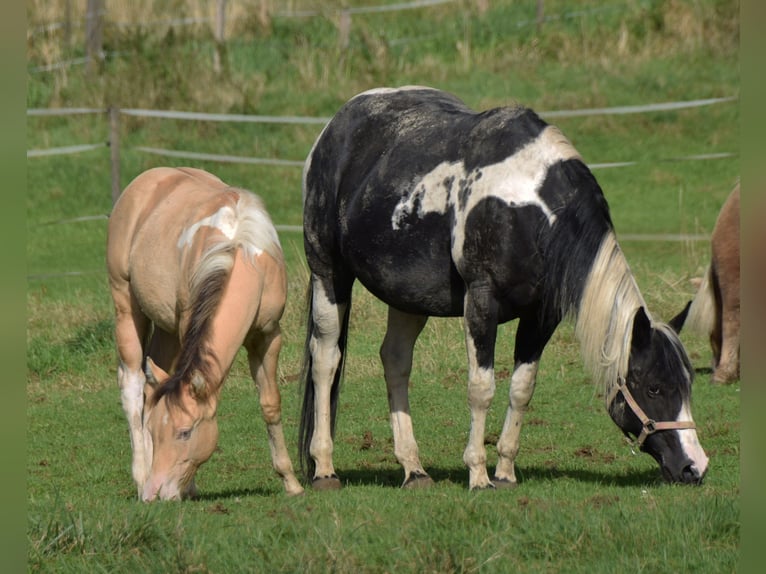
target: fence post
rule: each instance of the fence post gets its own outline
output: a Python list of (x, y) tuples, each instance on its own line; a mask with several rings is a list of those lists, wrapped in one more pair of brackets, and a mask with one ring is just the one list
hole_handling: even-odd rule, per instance
[(72, 0), (66, 0), (65, 4), (64, 27), (64, 45), (65, 49), (63, 53), (70, 54), (72, 45), (71, 41), (72, 35)]
[(339, 15), (339, 21), (338, 25), (339, 33), (339, 50), (340, 54), (339, 61), (339, 66), (343, 66), (349, 48), (351, 24), (351, 13), (347, 10), (342, 10)]
[(103, 22), (104, 0), (88, 0), (87, 4), (86, 25), (86, 41), (87, 69), (90, 74), (94, 73), (97, 69), (102, 58), (103, 50)]
[(541, 32), (544, 19), (544, 0), (537, 0), (536, 23), (537, 32), (538, 36)]
[(224, 49), (225, 35), (225, 16), (226, 0), (217, 0), (217, 4), (215, 30), (215, 40), (216, 44), (214, 54), (213, 66), (215, 74), (220, 74), (222, 67), (222, 62)]
[(112, 106), (108, 109), (109, 116), (110, 136), (109, 141), (111, 160), (111, 177), (112, 199), (113, 205), (117, 200), (121, 194), (120, 175), (120, 152), (119, 129), (119, 108)]

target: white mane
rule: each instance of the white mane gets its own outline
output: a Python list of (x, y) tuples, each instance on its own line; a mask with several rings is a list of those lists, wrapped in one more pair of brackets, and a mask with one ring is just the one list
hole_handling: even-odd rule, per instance
[(643, 306), (651, 320), (646, 305), (614, 234), (610, 232), (605, 236), (585, 284), (576, 319), (575, 333), (581, 345), (581, 352), (586, 369), (606, 397), (610, 388), (619, 378), (627, 375), (631, 344), (633, 319), (638, 308)]

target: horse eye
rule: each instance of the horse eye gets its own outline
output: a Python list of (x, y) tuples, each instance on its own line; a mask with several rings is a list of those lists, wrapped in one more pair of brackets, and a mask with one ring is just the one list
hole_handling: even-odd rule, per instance
[(182, 441), (186, 441), (187, 440), (191, 437), (192, 429), (186, 429), (184, 430), (180, 430), (177, 434), (177, 439)]

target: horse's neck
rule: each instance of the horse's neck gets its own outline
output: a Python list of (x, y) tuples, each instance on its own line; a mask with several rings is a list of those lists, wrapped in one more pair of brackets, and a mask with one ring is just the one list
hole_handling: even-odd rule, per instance
[[(275, 304), (270, 301), (271, 289), (269, 270), (263, 268), (274, 261), (266, 254), (260, 255), (255, 265), (245, 261), (242, 251), (238, 249), (227, 285), (212, 319), (210, 336), (207, 345), (208, 350), (214, 356), (210, 359), (218, 365), (212, 370), (220, 375), (219, 386), (231, 366), (239, 349), (250, 332), (261, 329), (265, 325), (277, 324), (283, 308), (279, 303), (279, 293)], [(283, 291), (278, 289), (283, 297)]]

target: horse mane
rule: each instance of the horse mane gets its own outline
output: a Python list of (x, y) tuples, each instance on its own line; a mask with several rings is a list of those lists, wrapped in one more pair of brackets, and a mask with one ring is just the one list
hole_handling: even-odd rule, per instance
[(605, 235), (591, 267), (576, 313), (575, 333), (581, 345), (581, 352), (586, 369), (593, 378), (595, 383), (606, 395), (609, 389), (619, 378), (627, 376), (631, 346), (633, 321), (638, 307), (644, 307), (648, 317), (652, 320), (634, 277), (612, 231)]
[(578, 191), (566, 204), (556, 210), (557, 219), (552, 228), (545, 247), (548, 268), (544, 277), (545, 292), (543, 314), (547, 319), (557, 322), (570, 315), (575, 318), (575, 334), (581, 346), (581, 353), (585, 367), (597, 388), (607, 396), (610, 388), (619, 378), (627, 375), (631, 348), (634, 316), (637, 310), (643, 307), (653, 327), (662, 332), (674, 347), (682, 345), (669, 325), (654, 322), (616, 238), (607, 204), (599, 185), (585, 164), (578, 159), (561, 162), (560, 177)]
[(161, 384), (152, 397), (151, 406), (156, 405), (163, 396), (167, 398), (169, 406), (181, 407), (181, 392), (184, 381), (188, 381), (197, 374), (204, 379), (207, 391), (200, 397), (207, 400), (216, 389), (212, 381), (211, 367), (217, 360), (207, 344), (213, 319), (225, 291), (234, 263), (237, 250), (241, 249), (247, 262), (253, 264), (257, 256), (265, 252), (279, 262), (283, 262), (283, 254), (277, 233), (260, 198), (249, 191), (233, 188), (228, 188), (237, 194), (236, 213), (237, 225), (235, 233), (231, 239), (220, 234), (208, 239), (209, 244), (201, 255), (190, 281), (190, 310), (188, 327), (182, 335), (181, 347), (173, 374)]

